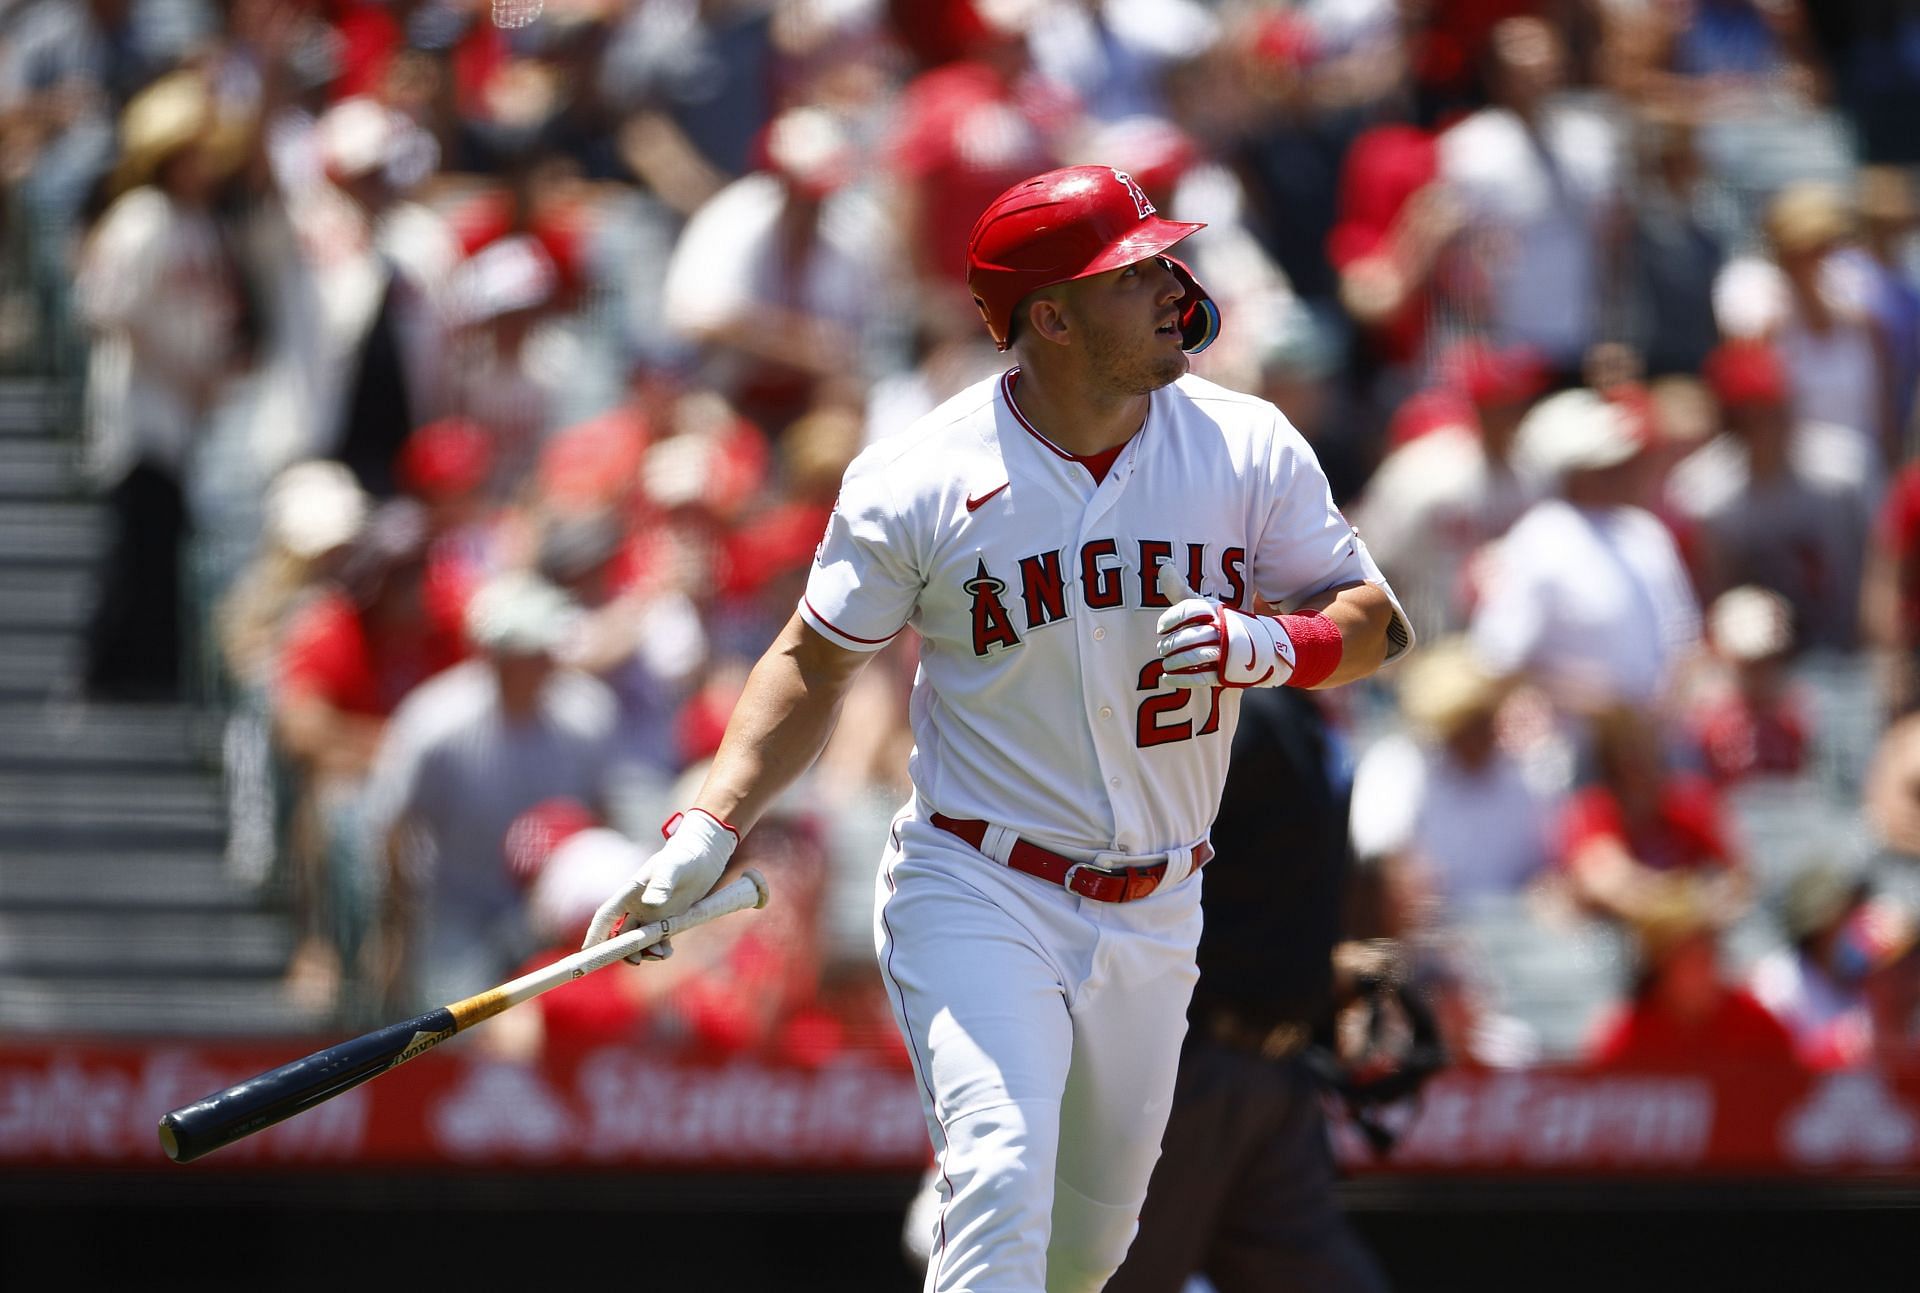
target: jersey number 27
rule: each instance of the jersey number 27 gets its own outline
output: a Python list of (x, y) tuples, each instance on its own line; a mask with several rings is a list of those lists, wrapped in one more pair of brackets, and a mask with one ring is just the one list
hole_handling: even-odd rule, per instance
[(1160, 690), (1163, 679), (1163, 661), (1156, 659), (1148, 662), (1140, 672), (1137, 691), (1154, 693), (1140, 701), (1136, 717), (1136, 747), (1142, 749), (1216, 733), (1219, 727), (1219, 698), (1222, 687), (1207, 688), (1208, 714), (1197, 733), (1190, 718), (1182, 717), (1175, 721), (1162, 722), (1163, 718), (1186, 708), (1195, 691), (1189, 688), (1175, 687), (1166, 691)]

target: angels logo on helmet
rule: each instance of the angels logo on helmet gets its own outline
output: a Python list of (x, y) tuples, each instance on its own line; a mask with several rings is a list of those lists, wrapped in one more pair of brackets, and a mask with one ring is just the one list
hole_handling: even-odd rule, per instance
[(1143, 219), (1151, 215), (1157, 214), (1157, 209), (1137, 182), (1126, 172), (1114, 168), (1112, 174), (1126, 189), (1133, 200), (1138, 216)]

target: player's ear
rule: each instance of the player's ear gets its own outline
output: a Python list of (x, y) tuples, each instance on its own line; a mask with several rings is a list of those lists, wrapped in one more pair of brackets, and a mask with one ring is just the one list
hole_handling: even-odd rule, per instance
[(1036, 338), (1058, 345), (1068, 344), (1070, 325), (1064, 301), (1054, 292), (1040, 292), (1030, 298), (1026, 307), (1028, 328)]

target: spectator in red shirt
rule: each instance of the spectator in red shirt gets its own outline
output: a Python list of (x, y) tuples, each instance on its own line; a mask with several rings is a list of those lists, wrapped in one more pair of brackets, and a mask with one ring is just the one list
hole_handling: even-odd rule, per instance
[(397, 499), (375, 512), (346, 558), (337, 589), (317, 595), (294, 615), (280, 649), (272, 721), (280, 747), (300, 785), (291, 839), (293, 903), (303, 936), (288, 972), (288, 988), (295, 999), (320, 1009), (332, 1002), (344, 960), (349, 964), (364, 936), (371, 905), (372, 870), (360, 822), (361, 794), (389, 715), (414, 685), (460, 660), (466, 651), (459, 621), (436, 621), (429, 603), (425, 520), (418, 503)]
[(922, 73), (904, 88), (891, 152), (901, 208), (897, 216), (903, 244), (913, 261), (913, 275), (924, 322), (939, 336), (978, 331), (978, 319), (965, 287), (964, 250), (973, 221), (1000, 192), (1030, 175), (1060, 163), (1052, 137), (1069, 115), (1069, 99), (1037, 82), (1029, 65), (1024, 31), (1016, 21), (1000, 26), (982, 16), (969, 34), (968, 57)]
[(1795, 1063), (1793, 1042), (1788, 1030), (1747, 991), (1730, 983), (1720, 967), (1720, 934), (1727, 917), (1719, 896), (1694, 876), (1670, 873), (1651, 884), (1635, 925), (1640, 947), (1640, 967), (1631, 999), (1616, 1016), (1603, 1023), (1590, 1050), (1590, 1059), (1601, 1066), (1656, 1069), (1691, 1068), (1707, 1063), (1747, 1066), (1786, 1066)]
[(1718, 796), (1706, 778), (1666, 769), (1661, 734), (1652, 717), (1630, 707), (1618, 707), (1596, 716), (1592, 723), (1593, 751), (1599, 779), (1573, 795), (1564, 820), (1562, 860), (1575, 896), (1586, 909), (1633, 924), (1665, 901), (1670, 876), (1689, 875), (1727, 911), (1736, 911), (1748, 899), (1748, 879), (1723, 826)]
[(782, 488), (757, 506), (743, 510), (727, 536), (723, 595), (757, 597), (785, 612), (804, 592), (806, 574), (837, 500), (840, 480), (861, 447), (861, 423), (852, 409), (825, 407), (806, 414), (789, 429), (777, 445)]
[(1715, 601), (1709, 612), (1709, 635), (1714, 655), (1725, 665), (1725, 682), (1696, 704), (1687, 718), (1690, 735), (1710, 776), (1722, 786), (1757, 776), (1793, 776), (1803, 771), (1807, 756), (1807, 716), (1797, 694), (1791, 689), (1786, 662), (1793, 646), (1790, 608), (1780, 595), (1752, 585), (1730, 590)]
[(524, 237), (537, 245), (554, 268), (556, 300), (571, 307), (587, 285), (589, 268), (586, 263), (596, 214), (577, 173), (565, 160), (542, 152), (515, 159), (503, 177), (503, 185), (478, 192), (450, 210), (448, 219), (463, 255), (469, 258), (502, 241)]
[(1413, 125), (1391, 124), (1375, 127), (1356, 138), (1341, 167), (1338, 219), (1328, 239), (1327, 256), (1339, 275), (1339, 299), (1360, 330), (1373, 361), (1392, 369), (1413, 363), (1423, 348), (1428, 320), (1433, 311), (1433, 288), (1444, 250), (1462, 226), (1460, 205), (1437, 179), (1437, 154), (1433, 136)]
[[(336, 0), (333, 21), (338, 40), (339, 76), (332, 89), (338, 97), (378, 93), (389, 86), (398, 66), (412, 53), (406, 22), (415, 6), (387, 3), (382, 0)], [(507, 37), (495, 23), (469, 20), (458, 29), (456, 41), (443, 54), (460, 114), (464, 117), (483, 117), (482, 94), (488, 82), (499, 73), (507, 58)]]
[(263, 694), (274, 682), (281, 638), (292, 615), (319, 590), (330, 589), (370, 510), (367, 496), (347, 468), (335, 461), (311, 460), (293, 464), (280, 473), (266, 491), (261, 549), (220, 602), (216, 623), (227, 668), (232, 679), (249, 695)]
[(428, 598), (427, 531), (423, 511), (411, 501), (395, 501), (376, 511), (348, 557), (337, 588), (307, 605), (290, 624), (280, 657), (276, 722), (284, 749), (297, 761), (321, 771), (364, 772), (383, 721), (413, 686), (464, 657), (465, 649), (458, 620), (435, 614)]

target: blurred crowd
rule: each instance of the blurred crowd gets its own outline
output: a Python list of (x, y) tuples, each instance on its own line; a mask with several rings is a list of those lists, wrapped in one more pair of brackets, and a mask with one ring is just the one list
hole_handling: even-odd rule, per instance
[[(1351, 752), (1358, 933), (1405, 938), (1464, 1062), (1789, 1060), (1828, 1065), (1920, 1054), (1920, 461), (1914, 402), (1920, 375), (1919, 0), (549, 0), (531, 26), (499, 27), (486, 0), (19, 0), (0, 6), (0, 136), (9, 252), (45, 294), (47, 334), (85, 338), (85, 460), (119, 527), (102, 564), (83, 687), (97, 697), (217, 699), (231, 708), (235, 851), (289, 884), (303, 933), (287, 990), (344, 1009), (456, 998), (570, 942), (717, 742), (747, 669), (791, 611), (850, 458), (1000, 366), (964, 286), (964, 242), (975, 215), (1008, 184), (1051, 166), (1096, 161), (1127, 170), (1165, 213), (1208, 224), (1187, 246), (1226, 323), (1198, 373), (1274, 400), (1309, 440), (1425, 640), (1409, 664), (1331, 701)], [(815, 1058), (892, 1036), (869, 969), (865, 911), (872, 838), (904, 791), (909, 642), (866, 671), (817, 773), (744, 847), (782, 889), (781, 918), (689, 941), (672, 962), (555, 1006), (522, 1044), (657, 1029)]]

